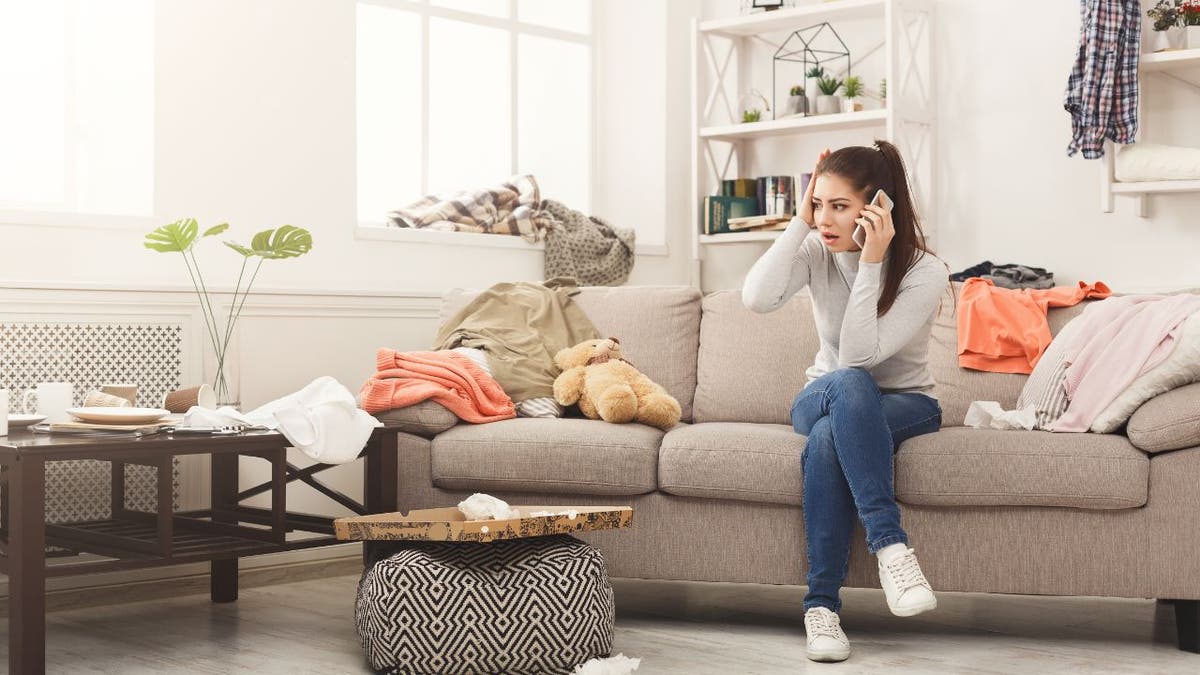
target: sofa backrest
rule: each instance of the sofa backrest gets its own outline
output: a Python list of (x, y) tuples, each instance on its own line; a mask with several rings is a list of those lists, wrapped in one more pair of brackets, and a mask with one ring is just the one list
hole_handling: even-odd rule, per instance
[[(583, 287), (573, 299), (585, 313), (603, 337), (618, 337), (625, 357), (651, 379), (661, 385), (680, 402), (683, 421), (692, 421), (701, 312), (699, 290), (688, 286), (644, 286), (602, 287)], [(468, 304), (481, 291), (465, 289), (453, 289), (444, 294), (439, 314), (439, 325)]]
[[(694, 413), (695, 422), (732, 421), (789, 424), (790, 404), (806, 382), (805, 371), (813, 363), (819, 344), (807, 288), (774, 313), (757, 314), (742, 306), (740, 290), (718, 291), (703, 298)], [(959, 367), (957, 353), (957, 308), (947, 292), (932, 330), (929, 348), (930, 369), (937, 384), (935, 392), (943, 409), (943, 426), (961, 426), (971, 401), (994, 400), (1006, 409), (1014, 409), (1027, 375), (975, 371)], [(1087, 302), (1070, 307), (1050, 309), (1048, 319), (1052, 335), (1082, 311)], [(952, 287), (956, 298), (962, 284), (956, 282)]]
[(740, 290), (716, 291), (705, 296), (701, 304), (700, 343), (697, 365), (697, 383), (693, 418), (695, 422), (746, 422), (790, 424), (789, 416), (792, 400), (806, 382), (804, 372), (813, 363), (819, 344), (808, 291), (804, 289), (778, 310), (765, 314), (756, 313), (743, 306)]

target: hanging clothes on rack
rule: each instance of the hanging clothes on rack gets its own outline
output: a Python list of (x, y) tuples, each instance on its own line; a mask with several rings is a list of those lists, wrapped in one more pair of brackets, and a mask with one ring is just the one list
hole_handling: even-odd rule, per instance
[(1072, 138), (1067, 150), (1068, 157), (1080, 151), (1087, 160), (1103, 157), (1105, 138), (1123, 144), (1135, 141), (1138, 124), (1138, 69), (1141, 23), (1139, 0), (1080, 0), (1081, 10), (1080, 46), (1066, 89), (1064, 107), (1072, 116)]

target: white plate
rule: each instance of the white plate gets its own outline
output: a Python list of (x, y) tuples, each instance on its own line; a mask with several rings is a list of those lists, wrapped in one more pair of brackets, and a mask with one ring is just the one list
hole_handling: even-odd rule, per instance
[(79, 408), (70, 408), (65, 411), (83, 422), (122, 424), (134, 424), (154, 422), (170, 414), (169, 410), (157, 408), (111, 407), (83, 407)]
[(27, 414), (11, 414), (7, 416), (8, 427), (19, 428), (37, 424), (45, 419), (45, 415)]

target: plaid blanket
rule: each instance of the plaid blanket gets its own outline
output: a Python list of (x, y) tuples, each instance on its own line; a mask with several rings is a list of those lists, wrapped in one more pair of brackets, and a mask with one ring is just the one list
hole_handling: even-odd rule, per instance
[(1072, 116), (1073, 136), (1067, 150), (1068, 157), (1081, 150), (1087, 160), (1102, 157), (1104, 153), (1103, 143), (1106, 138), (1118, 143), (1130, 143), (1135, 140), (1138, 124), (1138, 68), (1141, 22), (1139, 0), (1081, 0), (1081, 35), (1075, 63), (1067, 85), (1064, 107)]
[(542, 209), (542, 201), (536, 179), (531, 175), (515, 176), (493, 189), (459, 192), (444, 196), (428, 195), (414, 203), (388, 213), (391, 226), (520, 236), (533, 243), (543, 237), (548, 223)]

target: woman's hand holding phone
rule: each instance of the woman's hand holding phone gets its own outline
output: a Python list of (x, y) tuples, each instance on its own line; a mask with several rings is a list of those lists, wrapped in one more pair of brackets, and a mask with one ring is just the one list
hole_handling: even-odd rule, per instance
[(813, 194), (815, 182), (817, 175), (816, 166), (832, 153), (827, 147), (819, 156), (809, 181), (804, 195), (798, 209), (798, 217), (811, 228), (815, 228), (814, 210), (812, 205), (813, 201)]
[[(871, 203), (866, 205), (861, 213), (861, 217), (855, 221), (862, 229), (865, 237), (860, 237), (856, 229), (854, 239), (859, 242), (862, 250), (861, 261), (871, 263), (882, 262), (888, 247), (895, 234), (894, 226), (891, 215), (892, 202), (884, 190), (878, 190)], [(865, 242), (859, 240), (865, 238)]]

